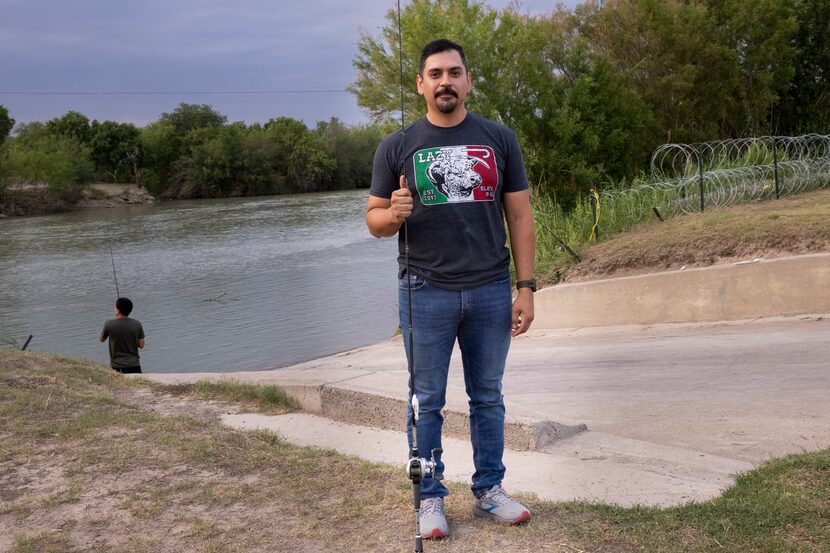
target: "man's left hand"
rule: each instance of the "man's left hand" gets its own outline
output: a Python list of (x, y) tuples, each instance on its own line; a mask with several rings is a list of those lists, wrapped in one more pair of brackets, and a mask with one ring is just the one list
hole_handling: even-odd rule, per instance
[(528, 289), (524, 288), (519, 290), (516, 298), (513, 303), (512, 310), (512, 317), (511, 336), (515, 337), (527, 331), (529, 328), (534, 318), (534, 309), (533, 292)]

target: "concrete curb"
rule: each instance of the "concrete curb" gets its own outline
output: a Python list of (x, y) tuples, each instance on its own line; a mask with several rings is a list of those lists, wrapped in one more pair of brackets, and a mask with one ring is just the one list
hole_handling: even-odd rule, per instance
[[(830, 288), (830, 253), (825, 253), (750, 262), (554, 286), (536, 294), (536, 317), (532, 333), (543, 330), (609, 327), (596, 332), (615, 334), (611, 326), (749, 320), (790, 315), (830, 313), (830, 294), (823, 293)], [(225, 380), (279, 386), (298, 401), (303, 411), (346, 423), (388, 430), (403, 430), (407, 409), (405, 359), (400, 341), (390, 341), (281, 369), (236, 373), (210, 373), (146, 374), (142, 376), (161, 383), (178, 383)], [(587, 430), (586, 424), (567, 424), (535, 418), (507, 416), (505, 432), (505, 446), (514, 451), (535, 451)], [(460, 400), (444, 410), (444, 433), (449, 436), (469, 439), (469, 416)], [(463, 387), (453, 395), (463, 397)], [(390, 396), (390, 390), (397, 391), (397, 397)]]
[(534, 329), (549, 329), (640, 324), (689, 323), (739, 320), (830, 312), (830, 257), (830, 252), (763, 260), (756, 260), (685, 270), (678, 270), (601, 280), (558, 285), (540, 290), (536, 295)]
[[(336, 386), (323, 384), (318, 386), (308, 386), (298, 385), (281, 387), (290, 395), (297, 400), (303, 411), (323, 416), (330, 419), (357, 425), (388, 430), (401, 430), (407, 413), (408, 403), (403, 400)], [(508, 416), (505, 425), (505, 448), (517, 451), (537, 451), (559, 440), (575, 435), (588, 429), (585, 424), (568, 425), (552, 421)], [(443, 433), (448, 436), (469, 439), (469, 417), (468, 413), (445, 409), (441, 412), (444, 417)]]

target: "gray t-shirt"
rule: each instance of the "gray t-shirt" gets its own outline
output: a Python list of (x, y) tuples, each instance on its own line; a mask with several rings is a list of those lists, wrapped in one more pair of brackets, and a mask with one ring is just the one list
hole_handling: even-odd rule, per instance
[(117, 318), (106, 321), (101, 335), (109, 340), (108, 344), (111, 362), (111, 367), (115, 369), (130, 369), (140, 367), (138, 347), (138, 341), (145, 337), (141, 323), (135, 319), (125, 318)]
[[(423, 277), (434, 286), (457, 290), (470, 289), (498, 280), (509, 269), (509, 252), (507, 248), (502, 199), (505, 192), (515, 192), (527, 189), (528, 185), (522, 154), (515, 134), (507, 128), (470, 112), (458, 126), (448, 128), (435, 126), (423, 116), (401, 131), (389, 135), (382, 140), (375, 154), (370, 195), (387, 199), (398, 186), (405, 160), (405, 173), (408, 185), (413, 194), (413, 212), (407, 221), (409, 232), (409, 260), (412, 273)], [(405, 271), (404, 226), (399, 233), (399, 275)]]

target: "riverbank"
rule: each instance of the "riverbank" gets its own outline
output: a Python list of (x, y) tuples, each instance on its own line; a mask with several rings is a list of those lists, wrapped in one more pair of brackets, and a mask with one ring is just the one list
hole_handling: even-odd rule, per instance
[[(373, 464), (324, 450), (295, 447), (269, 432), (243, 432), (220, 425), (221, 415), (249, 411), (251, 407), (214, 390), (166, 389), (126, 378), (98, 364), (43, 354), (0, 349), (0, 550), (21, 553), (39, 551), (222, 551), (318, 553), (344, 548), (369, 553), (411, 551), (413, 525), (409, 487), (399, 466)], [(612, 551), (616, 552), (791, 551), (822, 551), (830, 547), (830, 529), (826, 524), (826, 498), (830, 496), (830, 449), (770, 461), (740, 477), (724, 495), (708, 502), (665, 509), (640, 507), (624, 508), (585, 502), (554, 503), (520, 495), (535, 517), (523, 527), (506, 528), (472, 516), (467, 486), (453, 483), (446, 507), (453, 537), (426, 546), (447, 553)], [(291, 408), (275, 400), (267, 409), (281, 413)]]
[(0, 195), (0, 217), (34, 216), (97, 208), (109, 208), (133, 204), (152, 204), (158, 200), (141, 185), (131, 184), (94, 183), (60, 197), (50, 194), (46, 185), (9, 186)]
[(133, 184), (121, 184), (95, 183), (85, 189), (82, 196), (74, 206), (75, 209), (109, 208), (135, 204), (152, 204), (157, 202), (158, 198), (149, 193), (144, 186)]

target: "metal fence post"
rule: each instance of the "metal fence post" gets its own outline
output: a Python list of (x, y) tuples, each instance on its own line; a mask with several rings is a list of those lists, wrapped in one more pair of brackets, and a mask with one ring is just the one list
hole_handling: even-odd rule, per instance
[(775, 137), (772, 137), (773, 160), (775, 188), (775, 195), (776, 199), (780, 199), (779, 179), (778, 168), (777, 153), (777, 149)]
[(702, 157), (701, 153), (699, 149), (695, 148), (695, 151), (697, 155), (699, 175), (700, 201), (700, 211), (703, 212), (705, 207), (704, 185), (703, 172), (703, 164)]

